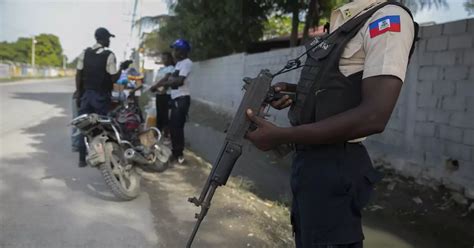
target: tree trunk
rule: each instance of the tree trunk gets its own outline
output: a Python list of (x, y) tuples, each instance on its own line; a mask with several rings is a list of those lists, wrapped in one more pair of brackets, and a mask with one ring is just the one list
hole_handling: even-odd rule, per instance
[(292, 27), (290, 39), (290, 47), (294, 47), (297, 46), (298, 39), (298, 35), (299, 17), (299, 4), (295, 4), (293, 5), (292, 14)]
[(303, 34), (303, 42), (305, 42), (309, 37), (309, 29), (319, 25), (319, 4), (318, 0), (311, 0), (308, 6), (308, 11), (306, 17), (304, 29)]

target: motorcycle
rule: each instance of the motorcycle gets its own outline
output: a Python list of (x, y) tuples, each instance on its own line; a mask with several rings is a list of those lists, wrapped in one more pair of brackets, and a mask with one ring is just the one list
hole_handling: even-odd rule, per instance
[(86, 161), (88, 165), (99, 169), (106, 183), (114, 195), (121, 200), (131, 200), (137, 197), (140, 192), (140, 181), (141, 177), (137, 172), (137, 168), (140, 168), (157, 172), (161, 172), (167, 169), (172, 152), (169, 148), (161, 143), (161, 133), (156, 127), (144, 128), (143, 120), (137, 99), (133, 93), (141, 87), (129, 91), (129, 96), (115, 109), (106, 116), (102, 116), (97, 114), (87, 114), (81, 115), (73, 119), (71, 124), (80, 130), (84, 136), (84, 140), (88, 153), (86, 157)]

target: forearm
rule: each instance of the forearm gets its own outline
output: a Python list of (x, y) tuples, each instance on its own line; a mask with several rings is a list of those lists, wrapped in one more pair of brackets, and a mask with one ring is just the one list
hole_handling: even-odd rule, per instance
[(184, 78), (180, 77), (171, 77), (166, 81), (164, 82), (164, 86), (167, 86), (173, 88), (177, 88), (183, 85), (184, 85)]
[(155, 83), (152, 87), (156, 87), (154, 88), (165, 86), (165, 84), (168, 80), (169, 79), (169, 75), (166, 75), (166, 76), (162, 78), (156, 82)]
[(362, 81), (362, 101), (360, 105), (354, 108), (320, 121), (295, 127), (283, 128), (281, 138), (282, 143), (311, 144), (328, 144), (342, 142), (382, 132), (389, 120), (398, 98), (402, 85), (402, 81), (397, 77), (385, 75), (366, 78)]
[(354, 139), (368, 136), (373, 134), (382, 132), (385, 127), (386, 122), (383, 120), (389, 118), (382, 118), (373, 112), (372, 108), (361, 105), (361, 106), (355, 108), (317, 122), (293, 127), (282, 128), (281, 131), (280, 143), (311, 144), (330, 144), (344, 142)]

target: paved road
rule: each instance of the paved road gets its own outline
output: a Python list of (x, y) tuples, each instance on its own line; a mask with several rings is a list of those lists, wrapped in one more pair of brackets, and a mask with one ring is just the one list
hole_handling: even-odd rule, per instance
[(39, 80), (0, 84), (0, 247), (46, 247), (50, 248), (59, 247), (155, 247), (160, 246), (160, 238), (155, 233), (149, 197), (145, 192), (138, 199), (130, 202), (115, 202), (113, 196), (108, 191), (98, 170), (90, 168), (77, 168), (77, 154), (71, 152), (67, 125), (70, 118), (70, 98), (74, 88), (73, 79)]

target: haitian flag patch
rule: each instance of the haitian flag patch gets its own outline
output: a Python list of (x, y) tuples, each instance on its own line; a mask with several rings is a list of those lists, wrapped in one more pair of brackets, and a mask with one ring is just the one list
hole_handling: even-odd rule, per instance
[(396, 15), (392, 16), (386, 16), (379, 19), (369, 24), (369, 27), (370, 37), (373, 38), (384, 33), (389, 32), (400, 32), (401, 30), (401, 26), (400, 17), (399, 15)]

